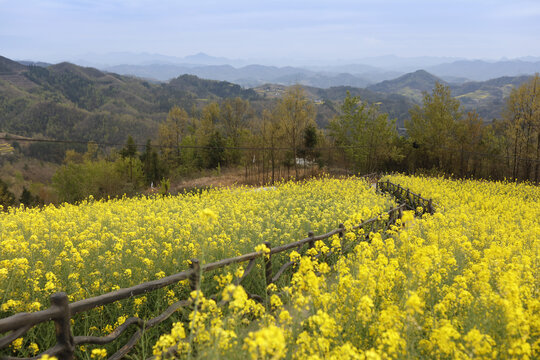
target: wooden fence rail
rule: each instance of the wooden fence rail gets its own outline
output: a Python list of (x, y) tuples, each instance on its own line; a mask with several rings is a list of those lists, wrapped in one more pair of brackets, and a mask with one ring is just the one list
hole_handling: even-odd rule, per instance
[[(341, 223), (338, 228), (319, 236), (309, 232), (307, 237), (298, 241), (274, 247), (268, 242), (264, 243), (269, 250), (268, 256), (264, 257), (264, 251), (254, 252), (201, 265), (197, 259), (192, 259), (190, 269), (156, 280), (70, 303), (65, 292), (53, 293), (50, 298), (51, 305), (48, 309), (31, 313), (19, 313), (0, 320), (0, 333), (10, 332), (0, 339), (0, 349), (6, 348), (16, 339), (25, 335), (32, 327), (44, 322), (51, 321), (55, 322), (56, 340), (55, 345), (37, 356), (29, 358), (19, 358), (3, 355), (1, 359), (9, 360), (14, 359), (38, 359), (45, 354), (68, 360), (74, 359), (75, 347), (85, 344), (107, 344), (117, 339), (132, 325), (138, 328), (125, 345), (108, 359), (120, 359), (134, 347), (145, 331), (163, 322), (179, 309), (191, 304), (191, 300), (181, 300), (171, 305), (161, 314), (149, 320), (144, 320), (137, 317), (130, 317), (108, 335), (102, 337), (92, 336), (74, 336), (71, 329), (71, 320), (74, 315), (125, 299), (150, 292), (188, 279), (192, 290), (200, 289), (201, 273), (223, 268), (232, 264), (249, 262), (242, 277), (235, 282), (239, 285), (253, 269), (258, 258), (264, 258), (265, 286), (278, 280), (293, 263), (290, 261), (282, 264), (276, 274), (272, 274), (272, 255), (299, 248), (307, 244), (307, 248), (312, 248), (316, 241), (328, 239), (336, 234), (344, 241), (345, 228)], [(374, 217), (353, 227), (353, 230), (366, 229), (373, 230), (378, 221), (388, 226), (400, 218), (404, 209), (415, 209), (420, 205), (429, 213), (433, 213), (433, 202), (389, 181), (377, 182), (377, 191), (389, 193), (396, 197), (402, 204), (387, 211), (388, 216), (387, 220), (381, 220), (381, 216)], [(255, 294), (248, 294), (254, 299), (262, 301), (262, 297)], [(374, 174), (369, 174), (368, 178), (373, 178)]]

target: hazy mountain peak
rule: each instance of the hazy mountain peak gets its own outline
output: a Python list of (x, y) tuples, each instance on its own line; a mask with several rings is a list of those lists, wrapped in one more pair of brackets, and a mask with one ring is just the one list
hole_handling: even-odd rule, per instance
[(232, 60), (222, 57), (214, 57), (202, 52), (199, 52), (199, 53), (192, 55), (187, 56), (182, 59), (187, 63), (191, 63), (203, 65), (221, 65), (230, 64)]
[(69, 72), (81, 75), (92, 78), (99, 78), (105, 76), (105, 73), (97, 69), (90, 67), (83, 67), (73, 64), (69, 62), (61, 62), (61, 63), (49, 66), (48, 68), (53, 71), (65, 72)]

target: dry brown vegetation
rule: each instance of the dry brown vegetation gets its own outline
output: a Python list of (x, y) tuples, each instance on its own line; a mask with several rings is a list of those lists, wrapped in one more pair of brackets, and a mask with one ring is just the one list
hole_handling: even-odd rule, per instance
[(31, 158), (22, 158), (11, 161), (6, 161), (0, 162), (0, 172), (4, 181), (9, 184), (11, 190), (18, 200), (25, 186), (31, 193), (37, 195), (45, 203), (55, 203), (57, 198), (51, 186), (51, 180), (59, 165), (46, 162)]

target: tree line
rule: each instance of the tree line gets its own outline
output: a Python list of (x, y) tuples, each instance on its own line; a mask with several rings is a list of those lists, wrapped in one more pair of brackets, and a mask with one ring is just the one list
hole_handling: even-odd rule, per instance
[[(511, 91), (505, 106), (503, 118), (488, 123), (475, 112), (463, 112), (458, 99), (452, 97), (449, 87), (438, 83), (431, 93), (424, 93), (422, 103), (411, 109), (409, 120), (405, 122), (406, 133), (398, 133), (395, 122), (376, 106), (348, 93), (338, 113), (323, 130), (317, 126), (315, 106), (300, 86), (292, 86), (272, 107), (256, 112), (249, 101), (237, 97), (210, 103), (198, 110), (173, 106), (164, 121), (160, 124), (157, 138), (148, 140), (143, 149), (129, 135), (123, 148), (105, 152), (93, 143), (89, 143), (86, 152), (66, 151), (63, 164), (52, 178), (60, 201), (75, 202), (91, 195), (97, 198), (135, 194), (149, 187), (158, 188), (163, 193), (168, 192), (169, 179), (175, 180), (198, 173), (206, 169), (220, 170), (226, 168), (242, 169), (247, 177), (256, 172), (259, 183), (271, 183), (285, 177), (301, 178), (306, 175), (306, 169), (346, 169), (355, 173), (386, 171), (418, 172), (480, 178), (540, 181), (540, 88), (538, 73), (528, 81)], [(6, 195), (7, 187), (1, 186), (0, 197), (5, 204), (17, 202), (14, 198)]]
[(540, 179), (540, 84), (539, 75), (537, 74), (527, 82), (511, 90), (503, 112), (503, 118), (487, 124), (476, 112), (462, 112), (458, 99), (452, 97), (448, 87), (438, 84), (431, 94), (424, 94), (422, 106), (415, 106), (410, 112), (410, 120), (406, 122), (409, 137), (406, 141), (409, 145), (406, 154), (406, 170), (411, 171), (422, 169), (442, 172), (462, 177), (473, 177), (491, 179), (505, 179), (538, 183)]

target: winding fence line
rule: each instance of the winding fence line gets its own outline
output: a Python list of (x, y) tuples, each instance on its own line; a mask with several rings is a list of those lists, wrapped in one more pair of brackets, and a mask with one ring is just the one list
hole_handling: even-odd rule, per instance
[[(191, 300), (182, 300), (172, 304), (161, 314), (149, 320), (144, 320), (137, 317), (130, 317), (108, 335), (102, 337), (94, 336), (74, 336), (71, 327), (71, 320), (74, 315), (125, 299), (150, 292), (188, 279), (192, 290), (200, 289), (201, 273), (226, 267), (232, 264), (249, 262), (241, 278), (235, 284), (240, 284), (253, 269), (258, 258), (263, 259), (266, 286), (277, 281), (294, 262), (290, 261), (283, 264), (274, 275), (272, 271), (272, 255), (307, 246), (306, 250), (314, 247), (316, 241), (328, 239), (337, 234), (340, 238), (344, 254), (347, 245), (350, 249), (354, 244), (344, 244), (346, 228), (340, 223), (338, 228), (319, 236), (310, 231), (307, 237), (298, 241), (274, 247), (269, 242), (265, 242), (266, 251), (254, 252), (201, 265), (198, 259), (192, 259), (190, 269), (156, 280), (70, 303), (66, 292), (57, 292), (50, 296), (51, 305), (48, 309), (31, 313), (19, 313), (0, 320), (0, 333), (10, 332), (0, 339), (0, 350), (6, 348), (16, 339), (23, 336), (33, 327), (41, 323), (51, 321), (55, 323), (56, 342), (54, 346), (34, 357), (20, 358), (2, 355), (3, 360), (21, 359), (25, 360), (38, 359), (43, 355), (55, 356), (62, 360), (73, 360), (76, 346), (91, 344), (105, 345), (119, 338), (132, 324), (138, 328), (125, 345), (108, 358), (111, 360), (120, 359), (133, 349), (145, 331), (163, 322), (179, 309), (192, 304)], [(353, 230), (362, 229), (372, 231), (379, 225), (381, 229), (387, 228), (402, 216), (402, 212), (408, 209), (415, 210), (421, 206), (424, 212), (433, 214), (434, 210), (432, 201), (388, 181), (377, 181), (376, 186), (377, 191), (391, 194), (398, 199), (399, 206), (352, 227)], [(258, 301), (265, 301), (261, 296), (249, 293), (250, 297)], [(376, 180), (376, 173), (363, 176), (370, 181)], [(369, 241), (369, 232), (365, 231), (365, 238), (359, 241)]]

